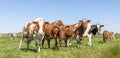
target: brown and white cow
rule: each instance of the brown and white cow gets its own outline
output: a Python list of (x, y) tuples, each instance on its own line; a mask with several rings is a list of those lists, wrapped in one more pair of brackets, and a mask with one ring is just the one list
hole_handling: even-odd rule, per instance
[(14, 39), (16, 39), (17, 36), (16, 33), (11, 33), (10, 36), (11, 36), (11, 40)]
[[(57, 46), (57, 41), (58, 29), (54, 27), (61, 26), (63, 25), (63, 22), (61, 20), (57, 20), (57, 21), (51, 23), (45, 22), (44, 27), (45, 38), (47, 39), (48, 43), (48, 48), (50, 48), (50, 43), (51, 37), (54, 37), (55, 43), (56, 48)], [(44, 49), (44, 40), (43, 38), (42, 46)], [(55, 29), (54, 30), (54, 28), (55, 28)]]
[(75, 36), (77, 41), (78, 47), (79, 49), (81, 42), (86, 35), (88, 38), (88, 43), (91, 47), (91, 36), (93, 35), (88, 33), (91, 28), (91, 25), (90, 20), (84, 19), (79, 21), (80, 26), (75, 30)]
[(106, 30), (103, 32), (103, 41), (106, 42), (110, 40), (114, 39), (114, 32), (110, 32)]
[[(22, 41), (25, 39), (27, 44), (27, 49), (29, 49), (29, 45), (32, 39), (34, 39), (35, 42), (35, 45), (36, 45), (36, 50), (38, 52), (40, 51), (40, 44), (42, 41), (44, 37), (43, 26), (44, 25), (44, 21), (43, 18), (38, 18), (32, 21), (32, 22), (29, 22), (27, 24), (24, 25), (24, 27), (23, 27), (23, 35), (21, 39), (20, 44), (19, 44), (19, 48), (18, 49), (20, 49), (21, 48)], [(26, 38), (26, 39), (25, 38)]]

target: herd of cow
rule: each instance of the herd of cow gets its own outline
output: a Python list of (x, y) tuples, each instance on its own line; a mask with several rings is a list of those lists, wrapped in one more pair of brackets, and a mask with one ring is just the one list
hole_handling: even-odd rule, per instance
[[(87, 36), (88, 40), (88, 43), (91, 47), (91, 39), (92, 35), (95, 35), (101, 31), (101, 27), (104, 27), (104, 25), (96, 24), (97, 25), (92, 25), (90, 20), (84, 19), (80, 20), (78, 23), (71, 25), (64, 25), (64, 23), (60, 20), (55, 21), (51, 23), (47, 22), (42, 18), (40, 18), (40, 17), (32, 21), (25, 24), (23, 28), (22, 37), (20, 41), (20, 43), (18, 49), (20, 49), (23, 41), (24, 39), (27, 44), (27, 49), (29, 49), (29, 45), (32, 39), (33, 40), (34, 39), (37, 53), (38, 52), (40, 52), (40, 47), (41, 45), (43, 49), (44, 47), (44, 41), (47, 40), (48, 44), (48, 48), (50, 48), (50, 42), (53, 37), (55, 41), (55, 47), (57, 48), (62, 47), (62, 40), (66, 41), (65, 42), (65, 46), (68, 47), (71, 45), (71, 41), (73, 37), (76, 39), (77, 43), (77, 47), (79, 48), (81, 43), (85, 36)], [(114, 33), (112, 32), (104, 31), (103, 34), (103, 41), (107, 41), (107, 40), (115, 38), (114, 37)]]

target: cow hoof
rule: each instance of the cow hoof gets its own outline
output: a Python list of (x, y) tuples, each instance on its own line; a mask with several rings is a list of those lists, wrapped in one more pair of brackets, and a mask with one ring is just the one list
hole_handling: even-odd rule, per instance
[(35, 51), (38, 52), (40, 52), (40, 50)]
[(69, 43), (70, 46), (73, 44)]
[(36, 52), (40, 52), (40, 48), (38, 48), (37, 47)]
[(77, 47), (78, 48), (80, 48), (79, 44)]

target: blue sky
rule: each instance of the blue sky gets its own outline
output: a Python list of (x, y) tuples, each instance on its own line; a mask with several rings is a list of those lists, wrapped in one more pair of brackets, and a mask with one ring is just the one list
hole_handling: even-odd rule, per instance
[(120, 22), (120, 0), (0, 0), (0, 33), (18, 32), (22, 31), (22, 27), (25, 23), (37, 18), (38, 17), (42, 17), (46, 21), (52, 22), (59, 19), (63, 21), (66, 24), (74, 24), (78, 22), (80, 20), (84, 18), (90, 19), (92, 24), (94, 24), (99, 23), (104, 25), (104, 28), (102, 28), (102, 32), (103, 30), (107, 30), (112, 31), (120, 33), (120, 26), (119, 28)]

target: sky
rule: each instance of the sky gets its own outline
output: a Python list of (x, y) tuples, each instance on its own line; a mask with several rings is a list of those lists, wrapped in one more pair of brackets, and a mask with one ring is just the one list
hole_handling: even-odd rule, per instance
[(78, 21), (83, 19), (85, 18), (91, 20), (91, 23), (94, 24), (100, 23), (100, 24), (104, 25), (101, 32), (104, 32), (102, 31), (107, 30), (115, 32), (120, 33), (120, 4), (120, 0), (0, 0), (0, 33), (6, 33), (21, 32), (22, 30), (23, 25), (27, 22), (29, 22), (39, 17), (42, 17), (45, 21), (52, 22), (58, 20), (60, 20), (64, 22), (64, 24), (68, 24), (66, 25), (78, 23)]

